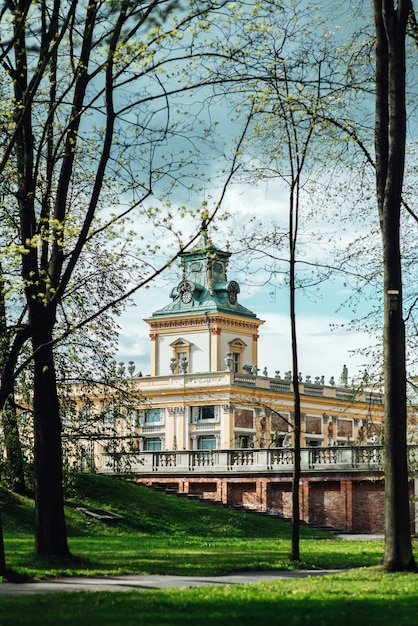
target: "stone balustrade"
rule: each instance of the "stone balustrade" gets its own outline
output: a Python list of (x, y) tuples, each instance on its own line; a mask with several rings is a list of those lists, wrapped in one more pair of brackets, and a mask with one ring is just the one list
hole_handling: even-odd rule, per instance
[[(133, 454), (129, 466), (132, 473), (140, 475), (158, 473), (182, 474), (249, 473), (288, 473), (293, 470), (294, 452), (293, 448), (272, 448), (266, 449), (205, 450), (187, 451), (160, 451), (144, 452)], [(383, 447), (379, 445), (358, 446), (312, 447), (301, 449), (301, 472), (318, 471), (328, 472), (362, 470), (383, 470)], [(412, 445), (407, 447), (411, 470), (416, 472), (418, 467), (418, 445)], [(102, 458), (102, 466), (98, 471), (114, 473), (115, 469), (112, 457), (105, 454)]]
[[(293, 393), (293, 383), (289, 378), (263, 376), (249, 372), (241, 373), (236, 373), (229, 371), (218, 371), (198, 374), (178, 374), (148, 377), (132, 378), (131, 383), (134, 387), (139, 387), (144, 394), (151, 390), (168, 390), (176, 387), (181, 376), (183, 388), (187, 390), (200, 386), (209, 387), (223, 385), (231, 385), (250, 388), (265, 389), (287, 393)], [(314, 381), (308, 376), (306, 381), (299, 380), (299, 390), (301, 394), (319, 397), (332, 398), (349, 401), (365, 401), (371, 404), (381, 405), (383, 398), (382, 393), (369, 389), (362, 389), (361, 387), (343, 386), (333, 383), (326, 384), (317, 377)]]

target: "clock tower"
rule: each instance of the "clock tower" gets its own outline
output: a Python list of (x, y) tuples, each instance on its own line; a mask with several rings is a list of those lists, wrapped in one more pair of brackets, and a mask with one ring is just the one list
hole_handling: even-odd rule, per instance
[(153, 313), (152, 317), (145, 320), (150, 325), (151, 351), (151, 376), (167, 375), (171, 373), (179, 374), (221, 371), (227, 369), (238, 372), (257, 366), (257, 351), (258, 329), (263, 322), (251, 311), (239, 303), (240, 288), (238, 282), (228, 279), (227, 271), (231, 252), (221, 250), (214, 246), (208, 236), (206, 222), (203, 221), (198, 242), (194, 248), (180, 255), (182, 267), (182, 279), (170, 292), (171, 303)]

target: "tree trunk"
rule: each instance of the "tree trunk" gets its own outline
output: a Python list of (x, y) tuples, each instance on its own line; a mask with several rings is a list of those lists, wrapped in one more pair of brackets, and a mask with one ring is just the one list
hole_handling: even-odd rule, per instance
[(400, 215), (405, 156), (406, 132), (405, 82), (406, 78), (405, 49), (406, 24), (411, 5), (410, 0), (400, 0), (395, 8), (392, 0), (374, 0), (374, 9), (376, 33), (376, 113), (375, 136), (377, 197), (383, 249), (384, 291), (384, 387), (385, 411), (384, 434), (385, 470), (385, 539), (384, 566), (387, 571), (415, 570), (410, 533), (409, 496), (406, 427), (406, 377), (405, 334), (402, 305), (402, 282), (400, 236)]
[(13, 396), (9, 396), (2, 411), (2, 416), (1, 420), (4, 437), (6, 454), (7, 458), (10, 488), (14, 492), (23, 495), (27, 493), (24, 470), (24, 460), (19, 431), (15, 406)]
[[(10, 486), (13, 492), (23, 495), (26, 493), (26, 488), (24, 472), (24, 461), (18, 426), (14, 397), (14, 385), (12, 382), (11, 386), (12, 390), (5, 401), (2, 411), (1, 422), (4, 437), (6, 454), (8, 466)], [(4, 286), (3, 269), (0, 262), (0, 368), (1, 376), (4, 377), (4, 368), (10, 349), (10, 340), (7, 327), (6, 308), (4, 296)]]
[(52, 331), (41, 327), (36, 330), (33, 338), (34, 358), (34, 423), (35, 491), (36, 519), (35, 532), (35, 548), (38, 555), (62, 557), (70, 556), (67, 541), (65, 521), (62, 482), (62, 454), (61, 427), (52, 344)]
[[(299, 487), (301, 475), (300, 446), (300, 429), (301, 421), (300, 400), (298, 376), (293, 375), (294, 401), (294, 464), (292, 480), (292, 539), (291, 560), (296, 561), (300, 561), (300, 510)], [(292, 352), (296, 352), (297, 346), (292, 341)], [(293, 359), (293, 367), (295, 362)]]
[(295, 190), (292, 182), (290, 194), (289, 221), (290, 253), (289, 283), (290, 299), (291, 346), (292, 352), (293, 385), (294, 403), (294, 414), (293, 418), (294, 432), (294, 461), (292, 483), (292, 535), (291, 560), (296, 561), (300, 561), (300, 515), (299, 486), (301, 474), (300, 447), (300, 438), (301, 416), (299, 384), (299, 377), (296, 320), (296, 246), (298, 223), (298, 193), (295, 200)]
[(1, 510), (0, 512), (0, 576), (5, 576), (6, 572), (6, 567), (5, 552), (4, 548), (3, 529), (1, 513)]

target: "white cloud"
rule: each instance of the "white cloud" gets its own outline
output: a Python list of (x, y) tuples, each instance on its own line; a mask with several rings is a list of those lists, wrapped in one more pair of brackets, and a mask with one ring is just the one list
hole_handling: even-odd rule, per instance
[[(350, 378), (358, 378), (369, 365), (363, 356), (357, 353), (358, 349), (366, 347), (371, 343), (370, 338), (366, 333), (352, 333), (342, 329), (338, 330), (331, 330), (330, 325), (336, 323), (340, 324), (347, 320), (343, 320), (341, 316), (327, 315), (310, 315), (305, 314), (297, 316), (298, 368), (304, 378), (309, 374), (313, 381), (316, 377), (324, 375), (327, 383), (332, 375), (338, 383), (344, 364), (348, 369)], [(284, 372), (292, 369), (290, 329), (290, 320), (288, 316), (262, 312), (258, 315), (267, 322), (260, 328), (259, 351), (259, 366), (261, 370), (266, 366), (270, 377), (274, 375), (278, 369), (283, 377)]]

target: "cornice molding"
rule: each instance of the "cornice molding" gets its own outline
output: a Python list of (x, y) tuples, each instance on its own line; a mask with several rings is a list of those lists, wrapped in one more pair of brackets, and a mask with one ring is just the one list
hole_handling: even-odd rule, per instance
[(237, 318), (226, 316), (209, 317), (209, 321), (204, 317), (190, 317), (181, 319), (175, 318), (160, 320), (149, 319), (145, 320), (149, 325), (152, 331), (180, 328), (200, 327), (217, 326), (217, 330), (222, 331), (222, 328), (230, 328), (245, 329), (252, 332), (257, 331), (259, 326), (265, 322), (262, 320), (248, 320), (244, 318)]

